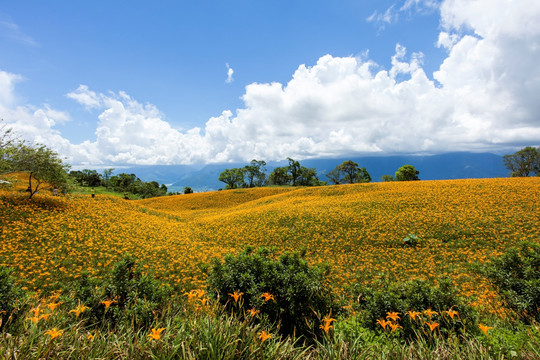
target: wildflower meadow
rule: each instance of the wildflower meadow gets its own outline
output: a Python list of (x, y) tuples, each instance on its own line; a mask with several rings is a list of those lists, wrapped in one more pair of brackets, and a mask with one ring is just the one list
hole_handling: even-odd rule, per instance
[[(105, 195), (78, 195), (54, 196), (45, 189), (30, 200), (16, 187), (0, 189), (0, 267), (9, 269), (10, 286), (28, 294), (17, 305), (4, 309), (0, 358), (234, 358), (375, 358), (384, 356), (410, 358), (453, 358), (457, 356), (537, 358), (540, 334), (536, 321), (522, 322), (481, 268), (520, 243), (540, 244), (540, 177), (526, 178), (482, 179), (373, 183), (303, 188), (269, 187), (180, 195), (132, 201)], [(334, 306), (304, 311), (314, 314), (298, 339), (292, 327), (286, 337), (281, 330), (287, 322), (278, 316), (285, 312), (276, 299), (290, 299), (296, 290), (286, 293), (257, 284), (260, 293), (251, 293), (246, 282), (233, 282), (226, 277), (242, 277), (242, 271), (222, 274), (219, 285), (208, 286), (208, 272), (228, 255), (240, 255), (246, 248), (267, 249), (270, 260), (286, 254), (301, 253), (306, 266), (325, 267), (322, 283), (308, 283), (314, 291), (331, 292)], [(455, 295), (447, 301), (424, 300), (441, 308), (406, 308), (422, 301), (404, 303), (405, 294), (394, 302), (404, 308), (382, 308), (376, 301), (385, 295), (381, 284), (415, 284), (426, 299), (445, 287)], [(118, 264), (127, 256), (137, 260), (127, 279), (141, 279), (128, 290), (122, 290)], [(131, 320), (124, 320), (120, 307), (132, 309)], [(409, 294), (405, 288), (388, 287), (395, 293)], [(164, 293), (153, 298), (153, 289)], [(19, 310), (20, 323), (14, 320)]]

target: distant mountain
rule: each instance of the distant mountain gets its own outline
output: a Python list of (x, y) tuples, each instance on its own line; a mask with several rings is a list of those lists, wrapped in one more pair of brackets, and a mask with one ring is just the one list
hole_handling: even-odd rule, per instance
[[(365, 167), (374, 181), (380, 181), (382, 175), (393, 175), (398, 168), (406, 163), (412, 165), (420, 171), (419, 178), (425, 180), (475, 178), (485, 178), (504, 177), (508, 176), (508, 171), (503, 164), (502, 156), (489, 153), (472, 153), (461, 152), (436, 155), (424, 156), (409, 155), (405, 156), (380, 156), (327, 159), (309, 159), (300, 161), (301, 165), (317, 170), (320, 180), (327, 180), (325, 175), (345, 160), (353, 160), (361, 167)], [(166, 184), (170, 191), (182, 191), (185, 186), (191, 186), (196, 192), (216, 190), (225, 187), (223, 183), (217, 180), (220, 174), (225, 168), (244, 167), (248, 162), (238, 163), (215, 164), (205, 165), (172, 165), (138, 166), (128, 168), (118, 169), (115, 173), (123, 172), (136, 174), (143, 181), (155, 181)], [(271, 172), (275, 167), (288, 165), (287, 160), (278, 162), (269, 162), (267, 166), (267, 173)]]

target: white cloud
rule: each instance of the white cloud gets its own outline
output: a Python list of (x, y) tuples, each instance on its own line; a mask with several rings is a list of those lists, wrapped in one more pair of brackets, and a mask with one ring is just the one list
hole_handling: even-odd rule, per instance
[(1, 28), (0, 34), (7, 38), (22, 44), (34, 47), (39, 46), (37, 42), (30, 36), (23, 32), (21, 28), (9, 18), (4, 16), (0, 16), (0, 30)]
[(540, 68), (536, 62), (540, 57), (540, 28), (534, 20), (540, 18), (540, 2), (526, 0), (519, 2), (500, 0), (447, 0), (441, 6), (441, 23), (443, 27), (437, 43), (449, 53), (432, 80), (423, 71), (423, 56), (420, 52), (409, 54), (404, 45), (397, 44), (390, 68), (385, 70), (367, 58), (323, 56), (312, 66), (300, 65), (288, 83), (255, 83), (248, 85), (242, 98), (245, 106), (234, 113), (226, 109), (218, 116), (210, 118), (203, 127), (182, 131), (172, 128), (153, 104), (142, 104), (125, 93), (97, 93), (83, 85), (67, 95), (85, 107), (99, 111), (95, 141), (74, 145), (60, 135), (54, 125), (69, 119), (68, 115), (45, 106), (37, 107), (19, 104), (14, 94), (14, 85), (22, 77), (0, 71), (0, 114), (32, 139), (38, 139), (70, 157), (72, 164), (116, 165), (129, 164), (171, 164), (205, 162), (248, 161), (252, 159), (279, 160), (290, 156), (298, 159), (321, 156), (345, 156), (379, 153), (433, 153), (451, 151), (495, 151), (515, 146), (540, 145), (540, 104), (536, 96), (540, 91)]
[(228, 83), (232, 83), (234, 80), (233, 76), (234, 72), (234, 70), (230, 67), (228, 63), (226, 63), (227, 73), (227, 78), (225, 82)]

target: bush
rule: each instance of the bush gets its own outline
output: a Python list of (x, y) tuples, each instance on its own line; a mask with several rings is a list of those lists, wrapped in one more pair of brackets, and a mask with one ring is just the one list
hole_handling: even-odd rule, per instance
[[(252, 248), (246, 248), (243, 252), (237, 255), (227, 255), (224, 260), (214, 259), (211, 264), (208, 281), (209, 293), (217, 292), (219, 301), (236, 314), (242, 316), (250, 309), (259, 310), (262, 316), (277, 325), (279, 332), (283, 335), (301, 335), (310, 338), (321, 332), (319, 328), (321, 315), (335, 314), (340, 309), (334, 301), (333, 291), (327, 279), (330, 269), (326, 266), (309, 266), (304, 258), (305, 252), (284, 253), (277, 261), (270, 258), (274, 251), (262, 248), (254, 252)], [(228, 294), (235, 294), (244, 293), (237, 302)], [(261, 296), (265, 293), (273, 296), (267, 300)]]
[[(150, 275), (143, 274), (134, 257), (126, 255), (122, 260), (115, 264), (108, 278), (102, 281), (91, 278), (87, 274), (83, 274), (79, 280), (77, 285), (74, 299), (78, 302), (83, 304), (89, 308), (85, 315), (96, 325), (105, 322), (114, 327), (120, 319), (128, 319), (137, 328), (149, 326), (154, 319), (154, 315), (158, 309), (166, 303), (170, 294), (170, 288), (161, 286), (159, 282)], [(107, 300), (111, 303), (106, 306)]]
[[(449, 278), (441, 278), (438, 286), (431, 285), (428, 281), (418, 279), (407, 282), (390, 282), (384, 279), (368, 286), (356, 286), (354, 291), (358, 297), (358, 313), (357, 318), (359, 325), (371, 330), (390, 331), (409, 340), (413, 340), (432, 333), (426, 323), (437, 324), (436, 332), (446, 337), (453, 335), (460, 335), (466, 331), (473, 332), (478, 332), (475, 326), (475, 315), (471, 307), (465, 304), (464, 300), (459, 297), (456, 289)], [(396, 332), (389, 327), (383, 327), (379, 320), (390, 321), (388, 315), (392, 312), (399, 313), (400, 320), (391, 322), (399, 325)], [(428, 314), (430, 309), (437, 313), (432, 315)], [(419, 313), (414, 316), (413, 311)]]
[(521, 242), (518, 247), (508, 249), (506, 253), (500, 257), (493, 260), (485, 267), (485, 273), (488, 278), (498, 289), (505, 301), (508, 307), (514, 310), (523, 321), (529, 323), (533, 320), (540, 321), (540, 245), (528, 242)]
[(11, 275), (13, 270), (0, 265), (0, 331), (4, 331), (8, 327), (18, 322), (25, 310), (23, 304), (25, 304), (24, 298), (26, 297), (26, 293), (20, 288), (16, 286)]

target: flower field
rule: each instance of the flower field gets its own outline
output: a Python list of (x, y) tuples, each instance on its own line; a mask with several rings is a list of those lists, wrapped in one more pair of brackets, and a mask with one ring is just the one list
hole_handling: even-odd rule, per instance
[[(30, 290), (39, 291), (56, 288), (59, 283), (79, 277), (84, 270), (99, 277), (126, 253), (132, 254), (161, 281), (183, 291), (201, 287), (205, 280), (198, 266), (213, 258), (240, 251), (246, 246), (276, 246), (279, 252), (305, 248), (309, 263), (330, 263), (332, 271), (331, 277), (338, 288), (357, 282), (368, 282), (382, 276), (403, 280), (419, 278), (435, 280), (444, 275), (450, 276), (463, 294), (474, 300), (473, 305), (503, 315), (494, 290), (470, 268), (472, 264), (485, 262), (521, 240), (540, 243), (540, 178), (518, 178), (378, 183), (304, 188), (257, 188), (172, 196), (135, 201), (129, 201), (107, 196), (95, 197), (73, 195), (53, 197), (44, 191), (29, 202), (21, 190), (0, 190), (0, 264), (16, 269), (14, 275), (19, 284)], [(418, 246), (404, 246), (403, 239), (411, 233), (418, 237)]]

